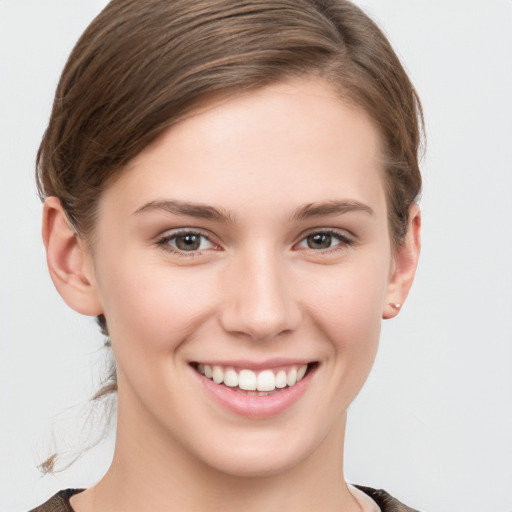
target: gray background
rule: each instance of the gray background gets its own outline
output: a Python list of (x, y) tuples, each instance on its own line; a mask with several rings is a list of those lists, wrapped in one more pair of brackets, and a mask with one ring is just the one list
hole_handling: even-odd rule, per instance
[[(382, 25), (403, 60), (423, 100), (427, 123), (428, 147), (423, 167), (425, 186), (422, 203), (424, 224), (422, 257), (412, 294), (397, 319), (384, 323), (382, 341), (376, 365), (363, 392), (350, 409), (345, 472), (349, 481), (387, 489), (410, 505), (429, 512), (512, 512), (512, 68), (512, 1), (506, 0), (366, 0), (358, 2)], [(87, 486), (101, 477), (111, 457), (112, 438), (86, 455), (67, 472), (42, 478), (35, 466), (51, 451), (55, 439), (60, 450), (87, 443), (87, 434), (81, 431), (87, 398), (97, 386), (102, 340), (91, 318), (82, 318), (67, 308), (56, 293), (47, 274), (40, 236), (41, 205), (36, 197), (33, 175), (35, 153), (49, 114), (53, 93), (61, 70), (75, 40), (106, 1), (89, 0), (0, 0), (0, 510), (7, 512), (28, 510), (62, 487)]]

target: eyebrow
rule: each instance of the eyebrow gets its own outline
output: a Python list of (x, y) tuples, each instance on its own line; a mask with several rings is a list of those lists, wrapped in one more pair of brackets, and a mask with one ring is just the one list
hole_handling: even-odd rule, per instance
[[(194, 203), (176, 200), (155, 200), (147, 203), (136, 210), (133, 214), (137, 214), (148, 211), (160, 210), (177, 215), (183, 215), (220, 222), (229, 223), (233, 222), (234, 218), (229, 212), (212, 206), (199, 203)], [(297, 209), (291, 216), (291, 220), (303, 220), (309, 218), (331, 215), (340, 215), (354, 211), (362, 211), (371, 215), (375, 212), (367, 205), (356, 200), (330, 200), (322, 202), (305, 204)]]
[(341, 215), (349, 212), (360, 211), (373, 215), (373, 211), (372, 208), (365, 204), (355, 200), (331, 200), (329, 201), (314, 203), (309, 203), (297, 209), (294, 213), (291, 219), (299, 220), (303, 220), (308, 218), (317, 217), (328, 215)]
[(154, 200), (156, 201), (151, 201), (138, 208), (133, 214), (137, 214), (148, 211), (160, 210), (177, 215), (184, 215), (197, 218), (212, 220), (220, 222), (231, 223), (234, 219), (229, 213), (220, 209), (207, 205), (176, 200)]

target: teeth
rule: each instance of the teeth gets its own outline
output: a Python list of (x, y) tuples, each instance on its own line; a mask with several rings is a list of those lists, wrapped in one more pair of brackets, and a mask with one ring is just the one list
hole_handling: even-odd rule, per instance
[(287, 385), (289, 386), (293, 386), (297, 381), (297, 372), (296, 368), (293, 368), (288, 372), (287, 377)]
[(239, 377), (237, 372), (232, 368), (227, 368), (224, 374), (224, 384), (229, 387), (237, 387), (239, 384)]
[(275, 388), (275, 377), (274, 373), (270, 370), (264, 370), (258, 374), (257, 379), (257, 387), (258, 391), (273, 391)]
[(256, 374), (250, 370), (245, 369), (240, 371), (239, 376), (239, 384), (240, 389), (249, 391), (257, 389), (257, 381)]
[(285, 371), (281, 370), (276, 374), (275, 383), (276, 388), (283, 388), (287, 386), (287, 375)]
[(222, 383), (224, 379), (224, 373), (221, 367), (219, 366), (213, 366), (212, 371), (212, 373), (213, 381), (218, 384)]
[(254, 371), (247, 369), (243, 369), (238, 372), (232, 367), (223, 368), (217, 365), (212, 366), (205, 364), (197, 364), (197, 372), (212, 380), (217, 384), (223, 384), (229, 387), (236, 388), (249, 392), (246, 394), (262, 396), (270, 394), (276, 389), (280, 389), (293, 386), (305, 376), (308, 366), (307, 364), (300, 367), (291, 366), (288, 371), (281, 369), (275, 373), (270, 369), (261, 371), (257, 375)]
[(237, 390), (242, 394), (253, 396), (267, 396), (273, 394), (272, 392), (256, 391), (246, 391), (242, 392), (241, 390)]

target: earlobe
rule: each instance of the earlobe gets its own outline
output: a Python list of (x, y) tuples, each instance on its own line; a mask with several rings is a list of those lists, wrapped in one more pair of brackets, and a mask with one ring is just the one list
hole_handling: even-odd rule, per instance
[(57, 290), (67, 304), (73, 309), (82, 314), (95, 316), (103, 313), (94, 278), (91, 258), (84, 242), (71, 226), (60, 201), (57, 197), (50, 197), (45, 200), (43, 211), (42, 235), (46, 253), (49, 272), (52, 280)]
[(418, 205), (412, 204), (409, 209), (408, 229), (404, 243), (399, 248), (395, 249), (393, 257), (393, 271), (389, 281), (386, 297), (386, 302), (383, 309), (382, 318), (387, 319), (395, 317), (399, 312), (408, 295), (413, 282), (418, 262), (421, 245), (421, 213)]

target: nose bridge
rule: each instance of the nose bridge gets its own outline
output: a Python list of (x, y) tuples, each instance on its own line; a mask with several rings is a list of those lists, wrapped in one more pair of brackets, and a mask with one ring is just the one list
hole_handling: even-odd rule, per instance
[(300, 320), (300, 311), (296, 299), (293, 295), (290, 281), (287, 277), (286, 264), (273, 249), (260, 246), (255, 250), (241, 254), (237, 257), (230, 270), (230, 289), (229, 298), (222, 312), (222, 319), (223, 327), (228, 331), (246, 334), (254, 339), (263, 340), (269, 339), (285, 332), (294, 330)]

